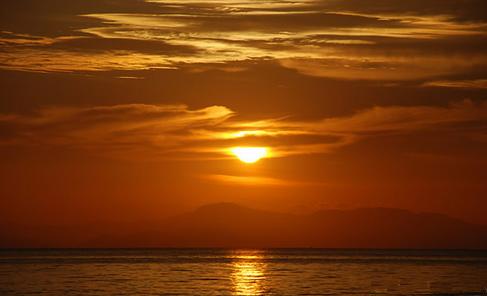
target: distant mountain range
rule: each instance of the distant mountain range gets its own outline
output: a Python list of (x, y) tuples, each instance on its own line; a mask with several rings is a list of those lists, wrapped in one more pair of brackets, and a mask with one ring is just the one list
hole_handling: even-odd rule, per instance
[(427, 248), (487, 249), (487, 226), (470, 224), (444, 215), (431, 213), (415, 213), (405, 210), (385, 208), (369, 208), (350, 210), (324, 210), (308, 215), (283, 214), (252, 209), (229, 203), (218, 203), (204, 206), (194, 211), (171, 218), (166, 221), (163, 230), (154, 230), (118, 238), (110, 237), (101, 238), (91, 243), (97, 246), (156, 247), (217, 247), (240, 248), (306, 247), (321, 248)]

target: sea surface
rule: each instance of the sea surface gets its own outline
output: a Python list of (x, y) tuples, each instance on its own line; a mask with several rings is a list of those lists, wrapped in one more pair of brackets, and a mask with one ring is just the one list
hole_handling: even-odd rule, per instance
[(203, 249), (64, 249), (60, 250), (0, 250), (0, 295), (487, 295), (487, 251), (417, 251), (284, 249), (254, 250)]

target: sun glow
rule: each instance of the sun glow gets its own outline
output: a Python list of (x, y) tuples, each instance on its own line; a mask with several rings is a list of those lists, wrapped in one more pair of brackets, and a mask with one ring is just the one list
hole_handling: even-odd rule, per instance
[(243, 162), (248, 163), (254, 163), (258, 161), (262, 158), (266, 156), (268, 152), (268, 149), (263, 147), (236, 147), (231, 149), (231, 151), (237, 158)]

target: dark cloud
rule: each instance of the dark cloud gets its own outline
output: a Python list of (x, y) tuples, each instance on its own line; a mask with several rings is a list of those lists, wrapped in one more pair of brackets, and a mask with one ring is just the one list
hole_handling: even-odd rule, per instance
[(0, 12), (0, 30), (7, 31), (12, 31), (20, 33), (53, 37), (71, 35), (77, 30), (91, 26), (101, 25), (100, 23), (88, 18), (82, 17), (79, 15), (91, 13), (116, 12), (147, 13), (157, 11), (163, 11), (159, 6), (150, 4), (142, 0), (119, 0), (121, 1), (102, 0), (98, 1), (94, 0), (71, 0), (68, 2), (61, 0), (47, 0), (43, 1), (31, 0), (25, 0), (13, 1), (9, 0), (3, 2)]
[(185, 55), (196, 54), (202, 50), (189, 46), (168, 44), (163, 41), (126, 39), (120, 38), (112, 38), (108, 39), (85, 37), (81, 38), (61, 40), (51, 45), (50, 48), (84, 52), (89, 51), (131, 51), (154, 54), (167, 55), (175, 54), (180, 55)]
[[(331, 13), (317, 13), (312, 11), (305, 13), (297, 13), (261, 15), (257, 14), (230, 15), (223, 13), (219, 15), (206, 16), (202, 16), (196, 19), (196, 23), (188, 28), (189, 30), (196, 31), (214, 31), (218, 30), (241, 31), (260, 31), (264, 32), (268, 31), (273, 32), (299, 32), (305, 30), (313, 30), (342, 27), (342, 28), (366, 26), (367, 27), (403, 27), (408, 25), (402, 24), (396, 20), (381, 20), (376, 17), (372, 17)], [(175, 17), (170, 17), (182, 21), (187, 21), (187, 18)]]
[(373, 0), (369, 1), (353, 0), (323, 1), (317, 1), (317, 6), (330, 9), (345, 10), (364, 13), (387, 14), (420, 15), (448, 15), (457, 20), (464, 21), (487, 21), (487, 3), (482, 0), (410, 0), (406, 1), (396, 0)]

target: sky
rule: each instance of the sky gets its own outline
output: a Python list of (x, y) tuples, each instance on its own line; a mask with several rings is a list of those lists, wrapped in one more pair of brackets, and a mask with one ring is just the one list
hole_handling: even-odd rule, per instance
[[(487, 224), (487, 37), (487, 3), (483, 0), (176, 0), (42, 0), (4, 0), (0, 12), (0, 233), (55, 233), (57, 229), (121, 232), (147, 224), (163, 226), (164, 218), (214, 202), (231, 202), (259, 209), (300, 214), (326, 209), (386, 207), (444, 214), (474, 223)], [(231, 153), (234, 147), (265, 147), (267, 155), (253, 164), (244, 163)]]

